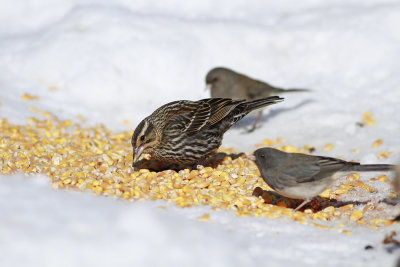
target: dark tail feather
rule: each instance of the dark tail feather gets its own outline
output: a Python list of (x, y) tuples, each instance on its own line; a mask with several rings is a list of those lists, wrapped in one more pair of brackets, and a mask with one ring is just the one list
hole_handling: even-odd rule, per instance
[(396, 166), (395, 165), (387, 164), (366, 164), (362, 165), (356, 165), (351, 168), (353, 172), (354, 171), (390, 171), (394, 171)]
[(247, 102), (246, 101), (247, 106), (246, 108), (246, 112), (250, 112), (256, 109), (270, 105), (278, 103), (284, 100), (285, 99), (278, 96), (270, 96), (272, 97), (263, 98)]
[(290, 89), (285, 89), (284, 92), (308, 92), (313, 91), (309, 89), (295, 88), (288, 88)]
[(286, 89), (276, 88), (276, 90), (274, 90), (274, 93), (281, 94), (279, 93), (283, 93), (300, 92), (310, 92), (313, 90), (307, 89), (296, 88), (292, 88)]

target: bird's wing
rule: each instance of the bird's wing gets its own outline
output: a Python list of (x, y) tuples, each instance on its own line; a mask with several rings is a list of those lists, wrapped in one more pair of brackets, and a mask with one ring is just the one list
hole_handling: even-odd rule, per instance
[(210, 115), (209, 120), (210, 125), (213, 125), (217, 123), (223, 119), (229, 114), (240, 104), (244, 102), (244, 100), (234, 100), (226, 98), (211, 98), (206, 100), (207, 102), (210, 106), (211, 111)]
[(289, 177), (295, 178), (296, 182), (300, 183), (307, 182), (311, 181), (313, 177), (319, 173), (320, 172), (320, 168), (318, 165), (314, 164), (310, 164), (302, 162), (298, 162), (298, 163), (291, 164), (288, 166), (284, 166), (281, 173), (282, 176)]
[(333, 174), (351, 164), (351, 163), (339, 159), (327, 157), (317, 156), (312, 160), (308, 163), (304, 164), (302, 172), (307, 174), (297, 180), (300, 183), (304, 183), (322, 179), (328, 177), (332, 176)]
[(255, 81), (251, 83), (247, 86), (246, 94), (248, 99), (253, 99), (271, 96), (273, 94), (277, 92), (277, 88), (274, 87), (266, 83), (257, 80), (253, 80)]
[(238, 105), (244, 101), (240, 101), (222, 98), (210, 98), (201, 100), (195, 102), (191, 101), (178, 101), (179, 107), (173, 106), (169, 108), (167, 117), (166, 118), (166, 128), (170, 130), (179, 130), (183, 133), (184, 132), (192, 134), (207, 126), (215, 124), (224, 118)]
[(165, 119), (163, 120), (165, 123), (165, 130), (167, 131), (190, 132), (200, 129), (206, 124), (209, 117), (210, 111), (210, 106), (206, 103), (199, 103), (192, 101), (183, 100), (170, 103), (165, 109), (160, 111), (161, 114), (165, 114)]

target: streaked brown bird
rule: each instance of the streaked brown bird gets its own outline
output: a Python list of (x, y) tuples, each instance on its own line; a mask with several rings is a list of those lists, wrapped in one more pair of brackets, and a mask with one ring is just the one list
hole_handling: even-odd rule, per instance
[(218, 149), (222, 141), (223, 135), (231, 126), (253, 110), (283, 101), (283, 98), (276, 96), (251, 101), (239, 100), (234, 100), (226, 98), (212, 98), (195, 101), (184, 100), (171, 102), (162, 106), (156, 110), (149, 116), (142, 120), (135, 130), (132, 138), (133, 154), (133, 165), (138, 160), (142, 153), (146, 153), (161, 161), (173, 163), (182, 163), (186, 164), (195, 163), (204, 160)]
[(388, 164), (367, 164), (363, 165), (357, 162), (350, 162), (335, 158), (320, 156), (315, 156), (298, 153), (289, 153), (268, 147), (257, 149), (254, 153), (256, 164), (260, 171), (262, 177), (267, 184), (279, 194), (294, 199), (301, 199), (305, 200), (294, 210), (297, 211), (315, 197), (333, 184), (335, 180), (347, 174), (356, 172), (365, 171), (373, 172), (382, 171), (393, 171), (396, 166)]
[[(210, 89), (211, 97), (221, 97), (225, 98), (253, 100), (289, 92), (305, 92), (311, 90), (305, 89), (284, 89), (273, 86), (265, 82), (254, 79), (240, 73), (238, 73), (230, 69), (222, 67), (216, 67), (209, 71), (205, 79), (206, 85), (206, 89)], [(254, 131), (254, 130), (262, 115), (262, 110), (260, 110), (257, 118), (253, 126), (249, 132)]]

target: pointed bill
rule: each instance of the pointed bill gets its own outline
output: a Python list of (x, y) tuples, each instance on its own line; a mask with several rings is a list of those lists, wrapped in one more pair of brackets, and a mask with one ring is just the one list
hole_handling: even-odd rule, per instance
[(140, 157), (144, 149), (144, 147), (145, 146), (141, 145), (135, 149), (135, 154), (133, 159), (133, 163), (137, 163), (136, 162)]
[(204, 90), (205, 91), (211, 90), (212, 84), (208, 83), (207, 85), (206, 83), (206, 86)]

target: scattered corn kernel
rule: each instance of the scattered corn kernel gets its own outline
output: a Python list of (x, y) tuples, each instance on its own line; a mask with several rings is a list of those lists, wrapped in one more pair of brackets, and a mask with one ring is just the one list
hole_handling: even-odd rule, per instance
[(275, 141), (270, 139), (264, 139), (262, 143), (263, 145), (268, 146), (273, 146), (275, 143)]
[(336, 189), (338, 190), (334, 191), (335, 194), (340, 195), (348, 193), (348, 189), (340, 188), (342, 189)]
[(324, 151), (329, 151), (333, 149), (334, 145), (331, 143), (329, 143), (324, 146)]
[(375, 121), (373, 113), (371, 111), (367, 111), (363, 113), (362, 123), (367, 126), (371, 126), (375, 125)]
[(329, 188), (327, 189), (320, 194), (318, 195), (324, 198), (329, 198), (332, 191), (332, 190), (333, 189)]
[(31, 95), (27, 93), (26, 93), (22, 95), (22, 99), (25, 100), (39, 100), (39, 97), (32, 95)]
[(362, 211), (358, 210), (356, 210), (352, 212), (350, 216), (350, 219), (353, 221), (359, 221), (363, 216), (363, 215)]
[(328, 230), (331, 229), (327, 226), (321, 225), (322, 224), (313, 223), (312, 225), (316, 226), (317, 227), (323, 229)]
[(278, 137), (276, 140), (278, 143), (284, 143), (285, 141), (285, 139), (283, 138)]
[(375, 148), (380, 146), (383, 142), (383, 140), (382, 139), (378, 139), (373, 142), (373, 147)]
[(352, 232), (348, 230), (340, 229), (339, 228), (339, 232), (341, 232), (347, 235), (353, 234), (352, 233)]
[[(322, 210), (318, 212), (308, 209), (303, 212), (293, 213), (293, 209), (298, 203), (270, 192), (271, 188), (264, 182), (254, 161), (244, 156), (233, 159), (227, 156), (218, 164), (207, 167), (199, 166), (195, 170), (185, 169), (180, 171), (168, 170), (156, 172), (144, 168), (138, 171), (132, 170), (132, 148), (130, 142), (132, 131), (114, 133), (101, 125), (86, 128), (69, 120), (62, 121), (47, 112), (32, 108), (30, 109), (45, 117), (45, 119), (29, 118), (26, 126), (11, 125), (6, 119), (0, 119), (0, 170), (2, 174), (9, 174), (20, 171), (27, 174), (40, 173), (48, 175), (53, 187), (80, 190), (88, 190), (100, 195), (117, 197), (128, 200), (162, 199), (182, 207), (188, 207), (196, 205), (209, 205), (213, 210), (226, 209), (234, 209), (237, 215), (275, 218), (288, 217), (305, 225), (310, 220), (329, 221), (351, 217), (360, 224), (382, 227), (389, 225), (389, 219), (379, 223), (374, 223), (355, 213), (353, 205), (335, 208), (328, 203), (322, 204)], [(335, 198), (337, 194), (351, 193), (354, 188), (361, 188), (369, 192), (375, 192), (376, 189), (361, 181), (358, 174), (348, 175), (344, 184), (340, 185), (336, 191), (332, 193), (332, 188), (325, 191), (320, 195), (325, 198)], [(309, 145), (297, 148), (290, 145), (278, 147), (285, 151), (305, 153), (311, 152), (313, 147)], [(276, 140), (264, 141), (269, 145), (285, 142), (281, 137)], [(199, 220), (208, 221), (210, 217), (205, 213)], [(226, 153), (232, 153), (235, 149), (220, 149)], [(158, 163), (150, 163), (151, 169), (157, 169)], [(253, 189), (260, 187), (257, 195), (253, 197)], [(316, 227), (327, 229), (329, 228), (317, 223)], [(378, 176), (379, 180), (386, 181), (385, 176)]]
[(282, 150), (286, 152), (293, 153), (299, 152), (297, 151), (299, 150), (295, 147), (290, 145), (287, 145), (283, 146)]
[(210, 218), (210, 214), (206, 213), (204, 214), (200, 217), (197, 218), (198, 221), (205, 222), (209, 222)]
[(388, 176), (386, 175), (379, 175), (378, 178), (381, 182), (388, 182), (389, 180)]
[(382, 152), (381, 152), (377, 154), (378, 158), (383, 159), (387, 159), (392, 153), (393, 152), (384, 151)]

